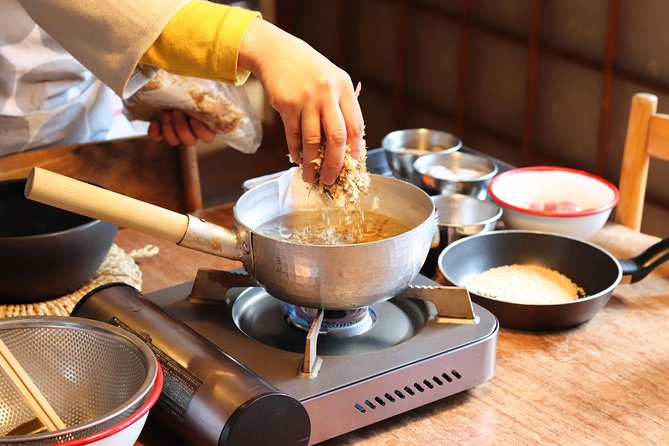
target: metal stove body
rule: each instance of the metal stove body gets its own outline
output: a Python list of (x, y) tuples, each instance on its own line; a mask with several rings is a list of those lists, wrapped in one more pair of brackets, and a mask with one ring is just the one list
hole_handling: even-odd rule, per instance
[[(287, 321), (285, 305), (258, 287), (237, 288), (224, 285), (218, 293), (209, 287), (205, 297), (192, 282), (147, 294), (147, 298), (175, 320), (187, 326), (258, 377), (261, 382), (300, 403), (308, 415), (308, 438), (302, 438), (294, 444), (315, 444), (479, 385), (489, 380), (494, 373), (498, 327), (497, 319), (484, 308), (472, 304), (476, 319), (466, 324), (451, 323), (440, 316), (438, 308), (429, 301), (399, 296), (373, 306), (370, 313), (373, 320), (362, 328), (354, 328), (349, 338), (347, 323), (313, 340), (305, 332)], [(81, 316), (107, 320), (114, 319), (118, 325), (143, 312), (135, 308), (86, 311), (85, 304)], [(175, 352), (171, 362), (186, 370), (195, 362)], [(217, 444), (234, 444), (223, 427)], [(420, 276), (413, 282), (417, 285), (434, 286), (434, 282)], [(245, 384), (232, 376), (226, 384), (231, 388)], [(142, 334), (139, 324), (152, 325), (146, 319), (135, 323), (133, 330)], [(169, 355), (168, 341), (163, 341), (160, 353)], [(155, 341), (159, 333), (149, 333), (143, 337)], [(196, 418), (214, 418), (212, 414), (200, 414)], [(260, 424), (271, 424), (266, 418), (256, 420)], [(176, 370), (177, 377), (191, 372)], [(185, 391), (187, 401), (194, 396)], [(194, 386), (193, 393), (203, 391)], [(234, 414), (220, 415), (232, 419)], [(211, 408), (215, 403), (201, 404)], [(258, 413), (268, 417), (267, 410)], [(275, 409), (273, 416), (282, 417)], [(199, 382), (195, 375), (191, 381)]]

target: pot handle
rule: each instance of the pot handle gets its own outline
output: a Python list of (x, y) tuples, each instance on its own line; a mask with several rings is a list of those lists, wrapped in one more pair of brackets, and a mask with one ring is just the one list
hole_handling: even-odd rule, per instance
[(619, 261), (623, 275), (631, 275), (631, 282), (635, 282), (644, 278), (657, 267), (669, 259), (669, 238), (661, 241), (651, 246), (636, 257)]
[(37, 167), (33, 167), (28, 177), (25, 190), (26, 198), (72, 212), (112, 223), (190, 248), (234, 260), (241, 260), (238, 237), (235, 232), (207, 222), (194, 216), (185, 215), (77, 180)]

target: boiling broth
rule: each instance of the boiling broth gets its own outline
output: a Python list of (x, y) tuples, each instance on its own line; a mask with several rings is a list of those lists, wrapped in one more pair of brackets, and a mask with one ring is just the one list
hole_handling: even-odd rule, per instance
[(398, 235), (411, 229), (409, 225), (396, 219), (372, 212), (365, 211), (363, 216), (359, 213), (346, 213), (336, 209), (324, 211), (319, 210), (295, 212), (277, 217), (262, 224), (255, 230), (261, 234), (279, 240), (284, 240), (304, 244), (327, 245), (341, 245), (371, 242), (386, 239)]

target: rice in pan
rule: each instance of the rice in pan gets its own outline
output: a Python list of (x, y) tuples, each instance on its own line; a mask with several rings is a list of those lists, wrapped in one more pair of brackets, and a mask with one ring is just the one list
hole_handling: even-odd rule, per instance
[(558, 272), (548, 268), (536, 265), (512, 264), (493, 268), (470, 278), (465, 285), (470, 292), (492, 299), (514, 303), (527, 304), (557, 304), (570, 302), (586, 296), (585, 291), (566, 276)]

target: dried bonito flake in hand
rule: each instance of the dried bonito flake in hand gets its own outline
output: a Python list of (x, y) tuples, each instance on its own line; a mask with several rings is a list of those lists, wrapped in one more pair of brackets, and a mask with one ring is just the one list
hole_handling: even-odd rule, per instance
[(156, 76), (133, 95), (123, 100), (125, 108), (124, 112), (129, 119), (147, 121), (158, 119), (162, 110), (178, 110), (201, 121), (222, 136), (225, 141), (235, 148), (245, 153), (253, 153), (259, 145), (262, 135), (260, 123), (244, 89), (220, 82), (170, 74), (161, 70)]
[[(320, 177), (311, 188), (329, 199), (334, 206), (349, 209), (357, 209), (357, 204), (361, 194), (367, 195), (370, 183), (370, 177), (366, 165), (366, 149), (363, 147), (359, 161), (350, 154), (351, 150), (347, 144), (342, 169), (334, 183), (330, 185), (326, 185), (320, 182)], [(311, 161), (315, 166), (318, 172), (321, 168), (325, 155), (324, 145), (321, 145), (319, 156), (315, 159)]]

